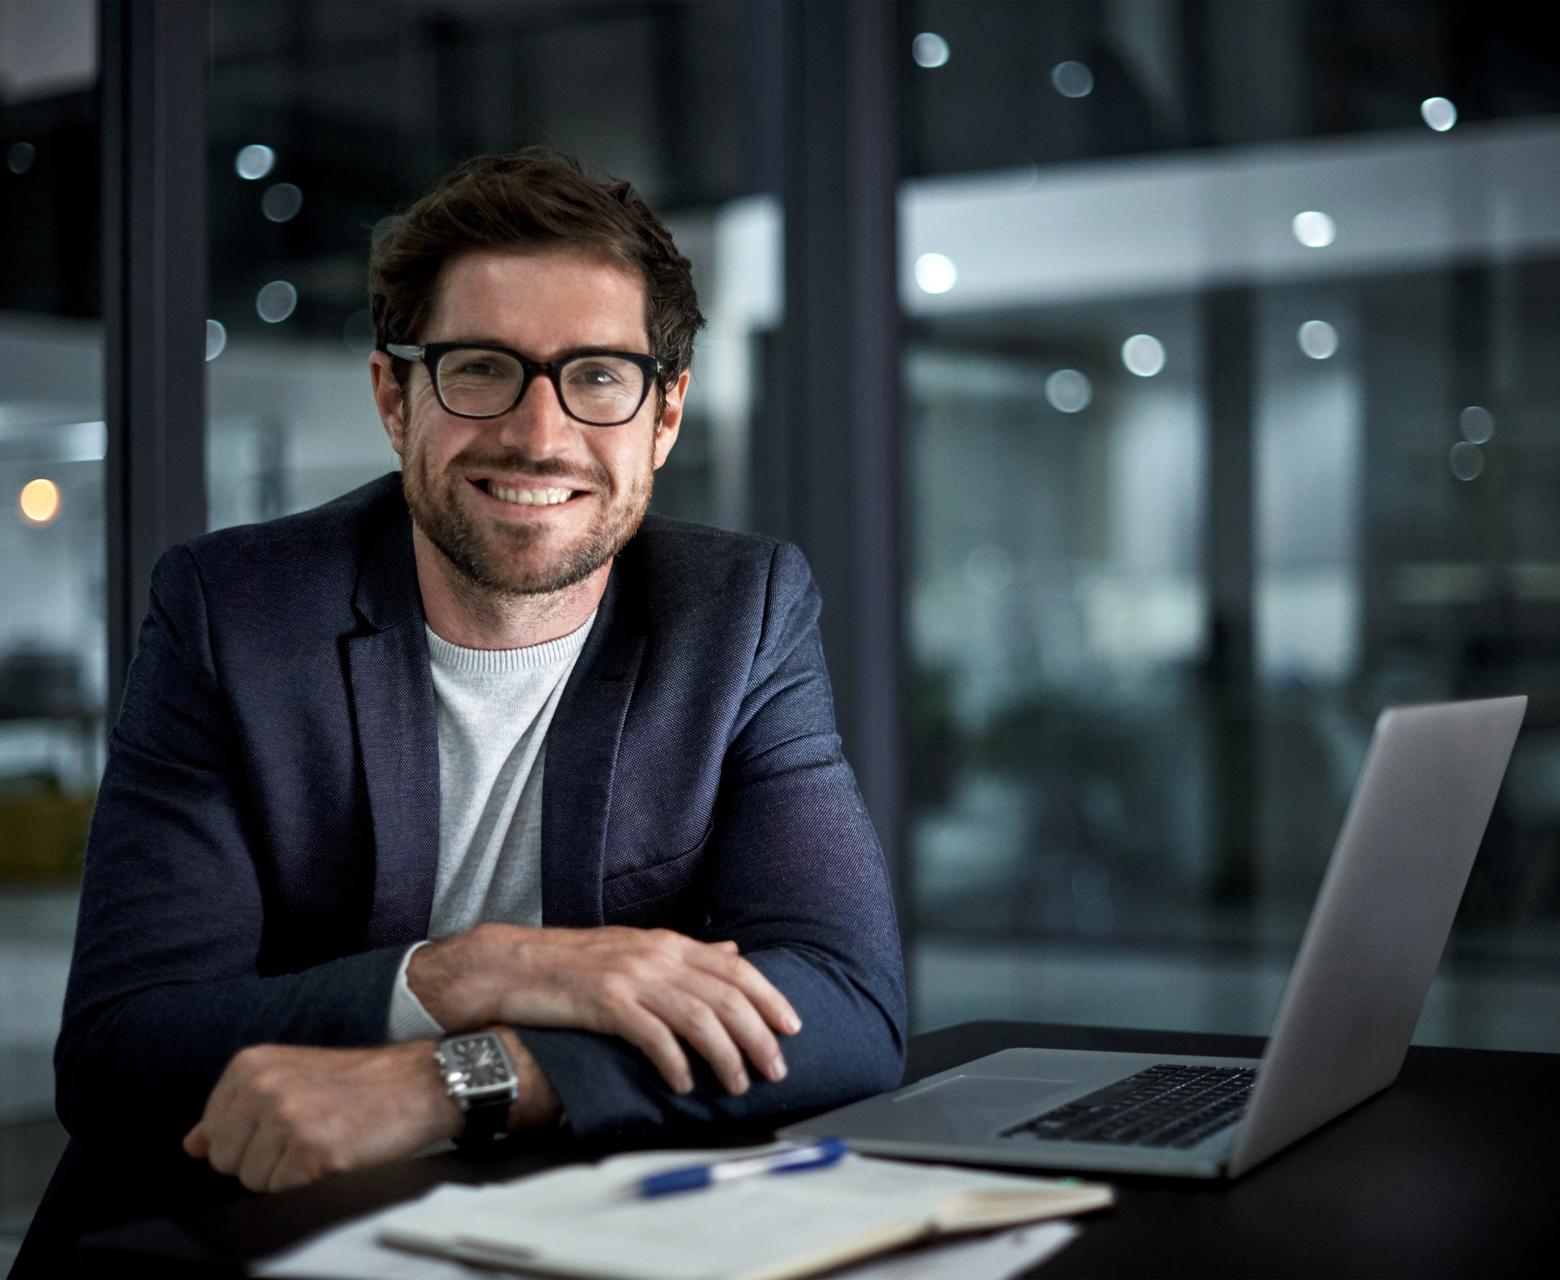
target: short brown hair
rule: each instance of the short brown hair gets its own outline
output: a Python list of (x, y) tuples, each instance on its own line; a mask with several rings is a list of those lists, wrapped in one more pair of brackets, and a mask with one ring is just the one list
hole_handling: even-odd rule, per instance
[[(661, 360), (663, 389), (691, 365), (694, 336), (703, 325), (688, 260), (679, 253), (668, 231), (626, 181), (589, 178), (575, 159), (549, 148), (531, 147), (510, 154), (478, 156), (460, 165), (392, 222), (370, 251), (369, 297), (378, 350), (390, 342), (419, 342), (432, 311), (442, 269), (451, 258), (470, 251), (575, 248), (592, 251), (639, 274), (645, 286), (645, 324), (653, 354)], [(397, 379), (404, 387), (411, 365), (398, 357), (391, 362)]]

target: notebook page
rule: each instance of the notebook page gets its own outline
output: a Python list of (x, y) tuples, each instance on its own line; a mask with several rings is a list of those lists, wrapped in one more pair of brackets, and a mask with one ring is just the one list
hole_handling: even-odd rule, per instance
[[(682, 1195), (641, 1199), (635, 1193), (636, 1181), (648, 1173), (696, 1162), (707, 1153), (659, 1153), (619, 1157), (597, 1166), (571, 1168), (486, 1189), (463, 1204), (427, 1214), (416, 1204), (387, 1218), (382, 1239), (414, 1248), (463, 1243), (480, 1256), (565, 1274), (657, 1280), (690, 1280), (787, 1274), (915, 1238), (923, 1232), (950, 1198), (995, 1188), (1006, 1192), (1003, 1222), (1044, 1214), (1047, 1184), (1036, 1180), (947, 1168), (898, 1164), (852, 1155), (831, 1168), (797, 1174), (753, 1177)], [(1014, 1205), (1019, 1191), (1030, 1192), (1028, 1213)], [(725, 1151), (706, 1154), (729, 1159), (736, 1153)]]

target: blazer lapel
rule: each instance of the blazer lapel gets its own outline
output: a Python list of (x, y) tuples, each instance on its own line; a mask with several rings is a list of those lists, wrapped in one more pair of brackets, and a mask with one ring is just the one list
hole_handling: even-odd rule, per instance
[(359, 580), (353, 604), (368, 629), (348, 639), (345, 646), (357, 740), (365, 775), (374, 839), (373, 897), (367, 939), (370, 948), (415, 941), (425, 937), (432, 904), (439, 845), (439, 766), (436, 710), (421, 602), (411, 544), (411, 522), (403, 510), (373, 547)]
[(646, 628), (644, 604), (628, 550), (614, 564), (594, 626), (557, 707), (548, 733), (544, 764), (542, 822), (542, 891), (544, 924), (556, 926), (588, 927), (602, 924), (602, 873), (613, 779), (624, 723), (643, 655)]

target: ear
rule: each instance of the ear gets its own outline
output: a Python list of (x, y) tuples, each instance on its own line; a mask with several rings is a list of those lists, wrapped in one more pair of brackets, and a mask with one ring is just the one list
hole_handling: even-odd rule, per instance
[(690, 371), (684, 370), (673, 385), (666, 389), (659, 423), (656, 428), (653, 456), (653, 467), (658, 470), (663, 466), (677, 438), (684, 410), (686, 394), (690, 380)]
[(376, 351), (370, 354), (369, 362), (372, 390), (381, 421), (396, 455), (404, 456), (406, 397), (392, 372), (391, 356), (383, 352)]

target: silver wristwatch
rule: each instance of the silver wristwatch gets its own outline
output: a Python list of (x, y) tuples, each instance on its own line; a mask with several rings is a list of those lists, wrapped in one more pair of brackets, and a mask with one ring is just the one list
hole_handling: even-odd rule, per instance
[(505, 1132), (508, 1109), (518, 1095), (518, 1082), (512, 1062), (500, 1037), (494, 1032), (483, 1031), (446, 1037), (439, 1043), (435, 1057), (448, 1094), (462, 1109), (466, 1117), (465, 1129), (457, 1141), (461, 1146), (486, 1145)]

